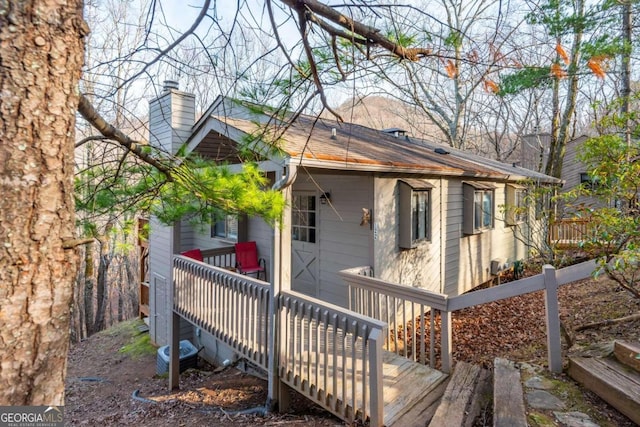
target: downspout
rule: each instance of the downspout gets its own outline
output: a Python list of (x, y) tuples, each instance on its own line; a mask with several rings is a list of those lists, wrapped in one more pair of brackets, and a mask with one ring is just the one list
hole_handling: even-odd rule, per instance
[[(270, 287), (271, 297), (269, 304), (269, 308), (271, 315), (271, 328), (268, 341), (268, 353), (269, 357), (268, 364), (268, 393), (266, 405), (268, 411), (273, 411), (279, 402), (280, 384), (278, 377), (278, 368), (280, 352), (278, 339), (279, 327), (279, 318), (277, 301), (283, 288), (291, 289), (290, 274), (283, 274), (285, 260), (290, 260), (290, 231), (286, 227), (290, 226), (290, 215), (286, 210), (291, 207), (286, 206), (281, 220), (276, 222), (273, 229), (273, 250), (270, 269), (273, 273)], [(275, 182), (271, 189), (282, 192), (292, 185), (297, 175), (297, 165), (291, 162), (291, 158), (286, 158), (283, 167), (284, 173), (281, 179)], [(289, 254), (282, 253), (285, 247)], [(283, 283), (284, 276), (289, 283)], [(289, 239), (288, 244), (282, 240)], [(285, 268), (290, 270), (290, 265)], [(287, 233), (286, 237), (283, 233)]]

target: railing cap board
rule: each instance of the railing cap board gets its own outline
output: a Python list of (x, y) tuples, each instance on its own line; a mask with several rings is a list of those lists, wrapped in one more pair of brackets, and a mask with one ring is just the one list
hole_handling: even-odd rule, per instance
[(285, 303), (287, 307), (293, 307), (299, 304), (304, 304), (306, 307), (311, 306), (314, 310), (319, 307), (321, 311), (326, 311), (329, 317), (335, 317), (343, 322), (350, 321), (356, 321), (373, 329), (386, 330), (387, 323), (365, 316), (359, 314), (342, 307), (328, 303), (324, 301), (290, 290), (280, 292), (280, 300)]
[(358, 275), (353, 271), (360, 271), (367, 267), (358, 267), (353, 269), (343, 270), (337, 273), (349, 284), (353, 285), (386, 295), (398, 298), (402, 298), (417, 303), (423, 304), (439, 310), (446, 310), (448, 297), (446, 295), (419, 288), (414, 288), (409, 286), (392, 283), (373, 277)]
[(541, 273), (537, 275), (485, 289), (475, 291), (449, 298), (448, 303), (447, 311), (455, 311), (474, 306), (492, 302), (520, 295), (545, 289), (544, 277)]
[(567, 284), (590, 277), (592, 273), (596, 270), (597, 266), (596, 260), (591, 260), (585, 262), (560, 269), (556, 271), (556, 279), (559, 286)]
[(206, 249), (201, 250), (203, 257), (210, 257), (218, 255), (223, 255), (235, 253), (235, 248), (232, 244), (232, 246), (227, 246), (214, 248)]

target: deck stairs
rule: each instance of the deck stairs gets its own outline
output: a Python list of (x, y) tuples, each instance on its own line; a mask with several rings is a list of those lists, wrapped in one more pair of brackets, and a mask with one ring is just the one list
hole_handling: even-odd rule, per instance
[(613, 350), (606, 354), (593, 357), (570, 357), (568, 373), (576, 381), (596, 394), (634, 422), (640, 425), (640, 343), (634, 343), (615, 341)]

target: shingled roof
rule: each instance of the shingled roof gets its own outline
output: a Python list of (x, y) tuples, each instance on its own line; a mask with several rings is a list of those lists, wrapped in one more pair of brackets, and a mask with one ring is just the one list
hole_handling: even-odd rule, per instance
[(479, 156), (438, 143), (402, 136), (397, 137), (390, 133), (351, 123), (338, 123), (337, 121), (301, 115), (291, 124), (281, 121), (271, 125), (252, 120), (212, 115), (200, 120), (194, 127), (201, 126), (205, 120), (217, 120), (219, 129), (231, 129), (261, 140), (278, 139), (278, 146), (284, 154), (306, 166), (333, 169), (388, 172), (470, 177), (512, 181), (533, 180), (542, 183), (561, 183), (558, 179), (530, 170)]

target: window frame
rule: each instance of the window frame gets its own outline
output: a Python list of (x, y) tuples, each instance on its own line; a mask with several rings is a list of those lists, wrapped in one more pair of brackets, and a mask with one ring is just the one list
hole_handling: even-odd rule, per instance
[[(410, 179), (399, 181), (399, 246), (403, 249), (411, 249), (416, 247), (422, 242), (430, 242), (432, 238), (432, 192), (433, 186), (424, 180)], [(419, 215), (416, 214), (422, 212), (424, 213)]]
[[(317, 243), (318, 236), (317, 232), (318, 210), (318, 198), (316, 194), (307, 192), (300, 192), (292, 195), (292, 206), (291, 235), (292, 241), (314, 244)], [(302, 206), (296, 201), (301, 200), (302, 197), (306, 198), (306, 205)], [(306, 223), (298, 222), (305, 216)], [(308, 202), (313, 201), (311, 206)]]
[[(240, 215), (224, 214), (223, 218), (216, 221), (212, 221), (210, 235), (211, 238), (234, 243), (245, 241), (247, 240), (247, 220), (246, 215)], [(236, 221), (236, 226), (235, 224), (236, 231), (235, 235), (230, 232), (233, 228), (229, 224), (234, 221)], [(224, 232), (219, 234), (218, 227), (220, 223), (224, 223)]]
[[(466, 235), (473, 235), (480, 234), (495, 228), (495, 206), (496, 202), (495, 197), (495, 186), (487, 183), (479, 182), (463, 182), (463, 233)], [(486, 194), (490, 196), (490, 211), (487, 215), (484, 211), (485, 198)], [(488, 222), (484, 221), (488, 218)]]
[(529, 211), (527, 208), (527, 196), (528, 192), (527, 188), (521, 185), (509, 184), (506, 187), (506, 192), (505, 221), (508, 226), (513, 226), (524, 223), (528, 220), (529, 215)]

